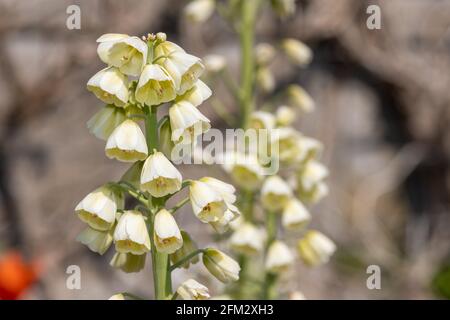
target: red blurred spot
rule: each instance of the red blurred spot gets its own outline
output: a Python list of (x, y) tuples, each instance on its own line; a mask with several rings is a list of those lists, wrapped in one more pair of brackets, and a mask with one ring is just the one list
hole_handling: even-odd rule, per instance
[(14, 300), (19, 298), (36, 280), (37, 276), (35, 267), (31, 264), (29, 264), (24, 261), (20, 252), (14, 251), (10, 251), (0, 257), (0, 299), (5, 300)]

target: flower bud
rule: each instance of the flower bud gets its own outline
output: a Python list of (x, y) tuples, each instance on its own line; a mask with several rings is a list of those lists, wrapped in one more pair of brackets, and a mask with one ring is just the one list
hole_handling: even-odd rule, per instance
[(232, 249), (239, 253), (247, 255), (254, 255), (262, 251), (264, 244), (265, 239), (263, 232), (252, 224), (247, 222), (245, 222), (237, 228), (237, 229), (233, 234), (230, 239), (230, 245)]
[(113, 229), (106, 231), (100, 231), (90, 228), (92, 227), (87, 227), (78, 235), (77, 240), (88, 247), (91, 251), (98, 253), (102, 255), (108, 250), (112, 243), (113, 239), (112, 233)]
[(288, 58), (295, 64), (299, 66), (304, 66), (309, 64), (312, 60), (313, 54), (310, 48), (302, 42), (298, 40), (294, 39), (286, 39), (282, 41), (281, 46)]
[(118, 268), (127, 273), (133, 273), (138, 272), (144, 268), (145, 266), (146, 254), (136, 255), (129, 253), (124, 253), (116, 252), (111, 261), (109, 262), (112, 267)]
[(113, 104), (117, 106), (122, 107), (128, 102), (128, 82), (127, 77), (120, 72), (117, 68), (113, 67), (108, 67), (100, 71), (90, 78), (87, 84), (87, 89), (95, 94), (97, 98), (108, 104)]
[(172, 132), (172, 142), (186, 144), (195, 143), (197, 137), (210, 129), (210, 121), (196, 108), (190, 103), (186, 101), (179, 101), (170, 107), (169, 112), (170, 121)]
[(128, 118), (126, 118), (125, 109), (116, 107), (113, 105), (107, 105), (99, 111), (87, 122), (87, 126), (90, 132), (98, 138), (103, 140), (107, 140), (115, 128)]
[(160, 128), (159, 137), (159, 149), (169, 160), (173, 160), (172, 155), (172, 151), (175, 146), (175, 145), (172, 140), (172, 132), (171, 128), (170, 121), (164, 121)]
[(127, 210), (120, 217), (114, 233), (114, 238), (116, 250), (120, 253), (130, 253), (136, 255), (141, 255), (151, 250), (150, 240), (144, 216), (140, 212), (132, 210)]
[(308, 211), (300, 201), (294, 198), (293, 198), (288, 201), (283, 210), (282, 220), (282, 224), (286, 229), (295, 230), (303, 228), (311, 219), (310, 213)]
[(176, 192), (181, 189), (182, 179), (181, 173), (176, 168), (161, 152), (155, 152), (148, 157), (144, 164), (140, 180), (141, 184), (141, 188), (143, 191), (147, 191), (154, 197), (159, 198)]
[(197, 218), (198, 218), (205, 223), (217, 221), (222, 218), (227, 209), (227, 205), (225, 201), (222, 196), (207, 184), (203, 182), (199, 181), (194, 181), (190, 183), (189, 192), (190, 199), (193, 211)]
[(198, 80), (194, 86), (185, 93), (182, 95), (177, 97), (176, 102), (183, 101), (189, 102), (191, 104), (195, 107), (199, 106), (201, 104), (206, 100), (212, 95), (212, 91), (211, 90), (203, 81), (199, 80)]
[(192, 279), (189, 279), (181, 284), (181, 285), (177, 290), (177, 292), (182, 299), (183, 297), (183, 300), (205, 300), (209, 298), (210, 298), (209, 292), (207, 287)]
[(147, 64), (144, 68), (140, 76), (135, 93), (135, 98), (138, 102), (152, 106), (171, 101), (176, 98), (175, 86), (174, 81), (165, 69), (159, 65), (155, 64)]
[(275, 55), (275, 50), (273, 46), (267, 43), (261, 43), (255, 46), (255, 53), (256, 63), (261, 66), (265, 66), (269, 64), (273, 59)]
[[(192, 239), (188, 233), (184, 231), (181, 231), (182, 241), (182, 247), (170, 255), (170, 258), (172, 262), (172, 264), (174, 264), (180, 261), (189, 254), (193, 252), (198, 249), (197, 245)], [(199, 260), (198, 256), (196, 256), (185, 262), (182, 266), (182, 267), (187, 269), (190, 265), (190, 264), (194, 264), (198, 262)]]
[(211, 274), (219, 280), (224, 283), (228, 283), (232, 281), (237, 281), (239, 278), (240, 267), (238, 263), (230, 257), (222, 252), (216, 249), (209, 248), (204, 250), (203, 257), (203, 262), (205, 266)]
[(179, 228), (172, 214), (165, 209), (161, 209), (155, 216), (154, 225), (154, 242), (156, 247), (159, 252), (167, 253), (169, 254), (173, 253), (182, 247), (183, 241)]
[(269, 130), (274, 128), (275, 126), (275, 118), (271, 113), (264, 111), (256, 111), (251, 114), (249, 127), (256, 130), (261, 129), (267, 129)]
[(308, 113), (314, 111), (315, 107), (315, 103), (311, 96), (301, 87), (298, 85), (290, 85), (287, 90), (287, 92), (289, 104), (298, 108), (303, 112)]
[(336, 245), (327, 237), (321, 233), (314, 230), (309, 230), (303, 238), (298, 241), (298, 247), (299, 253), (305, 263), (310, 266), (315, 266), (326, 263), (329, 261), (330, 256), (334, 253), (336, 249)]
[(97, 39), (98, 45), (97, 52), (101, 60), (109, 65), (116, 67), (124, 74), (134, 76), (138, 76), (147, 60), (147, 53), (148, 47), (146, 43), (137, 37), (119, 34), (106, 34)]
[(212, 73), (216, 73), (220, 72), (225, 68), (227, 63), (225, 58), (223, 56), (215, 54), (211, 54), (204, 57), (203, 56), (203, 60), (205, 67), (206, 71)]
[(127, 119), (114, 129), (107, 141), (105, 149), (106, 156), (111, 159), (116, 159), (125, 162), (134, 162), (139, 160), (143, 160), (147, 157), (148, 151), (145, 137), (138, 124), (131, 120)]
[(273, 91), (275, 87), (275, 80), (273, 75), (271, 71), (266, 67), (262, 67), (257, 70), (256, 76), (256, 80), (259, 86), (264, 92), (269, 93)]
[(92, 228), (99, 231), (106, 231), (112, 228), (115, 221), (116, 213), (118, 208), (122, 208), (124, 203), (122, 195), (105, 186), (104, 186), (89, 194), (76, 206), (75, 211), (81, 220), (86, 223)]
[(204, 22), (210, 18), (214, 11), (215, 7), (215, 0), (192, 0), (184, 9), (184, 13), (187, 18), (193, 22), (200, 23)]
[(261, 199), (263, 206), (267, 209), (272, 211), (276, 211), (282, 209), (292, 196), (292, 191), (288, 184), (282, 179), (279, 176), (275, 175), (267, 178), (263, 185), (261, 192)]
[(276, 122), (278, 126), (285, 127), (290, 125), (294, 122), (296, 117), (296, 113), (294, 109), (292, 107), (286, 106), (281, 106), (277, 108), (276, 115)]
[(289, 248), (286, 244), (276, 239), (269, 247), (266, 259), (265, 266), (266, 270), (272, 273), (280, 273), (284, 272), (291, 266), (294, 261), (294, 257)]

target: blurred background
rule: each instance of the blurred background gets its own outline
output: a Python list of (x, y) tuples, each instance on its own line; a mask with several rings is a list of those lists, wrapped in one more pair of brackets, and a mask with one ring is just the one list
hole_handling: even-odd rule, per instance
[[(298, 119), (296, 126), (300, 131), (324, 142), (326, 148), (323, 160), (330, 169), (330, 195), (312, 210), (314, 227), (329, 235), (340, 248), (327, 266), (309, 270), (299, 262), (289, 281), (284, 284), (285, 290), (300, 289), (308, 299), (411, 299), (450, 298), (450, 0), (306, 0), (297, 2), (297, 13), (292, 17), (281, 22), (268, 10), (258, 18), (258, 41), (275, 43), (284, 37), (298, 38), (312, 47), (315, 56), (311, 66), (301, 72), (285, 64), (280, 56), (272, 67), (279, 83), (296, 82), (305, 87), (318, 104), (316, 112)], [(88, 133), (86, 122), (102, 105), (85, 87), (87, 80), (103, 66), (96, 54), (96, 40), (101, 34), (111, 32), (138, 35), (162, 31), (197, 57), (216, 52), (226, 56), (235, 76), (239, 74), (239, 48), (236, 35), (217, 15), (199, 27), (183, 19), (182, 10), (187, 1), (177, 0), (105, 0), (101, 1), (21, 0), (0, 0), (0, 282), (18, 280), (19, 299), (105, 299), (117, 292), (126, 291), (151, 297), (150, 267), (138, 274), (125, 274), (108, 266), (112, 252), (99, 256), (74, 240), (83, 226), (74, 213), (74, 207), (88, 193), (103, 183), (120, 177), (126, 168), (122, 163), (105, 158), (104, 143)], [(187, 205), (180, 222), (203, 245), (210, 243), (212, 238)], [(207, 174), (227, 179), (219, 166), (204, 167), (191, 165), (183, 167), (183, 176), (193, 178)], [(368, 30), (366, 9), (371, 4), (379, 5), (382, 12), (382, 30)], [(81, 30), (70, 30), (66, 27), (67, 7), (73, 3), (81, 7)], [(81, 268), (81, 290), (70, 290), (66, 287), (67, 267), (76, 264)], [(381, 269), (381, 290), (369, 290), (366, 285), (368, 265), (378, 265)], [(206, 102), (201, 108), (219, 129), (226, 127)], [(231, 114), (238, 111), (220, 86), (214, 92), (226, 105)], [(212, 293), (219, 295), (221, 288), (217, 281), (209, 279)], [(175, 274), (175, 283), (187, 277), (181, 270)], [(194, 274), (202, 271), (201, 265), (187, 272)]]

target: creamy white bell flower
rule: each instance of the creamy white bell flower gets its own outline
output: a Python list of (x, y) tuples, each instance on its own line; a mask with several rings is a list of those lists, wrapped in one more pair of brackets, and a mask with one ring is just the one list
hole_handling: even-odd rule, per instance
[(313, 99), (301, 86), (295, 84), (288, 86), (287, 93), (289, 104), (298, 108), (303, 112), (306, 113), (311, 113), (315, 108), (315, 103)]
[(175, 85), (174, 81), (167, 71), (164, 68), (157, 64), (146, 64), (140, 76), (135, 93), (135, 99), (139, 102), (151, 106), (160, 104), (171, 101), (176, 97)]
[(259, 164), (258, 159), (252, 154), (232, 153), (228, 153), (225, 155), (225, 159), (223, 167), (231, 176), (236, 185), (246, 190), (252, 191), (257, 189), (261, 186), (263, 179), (264, 175), (264, 171), (263, 167)]
[(281, 241), (275, 240), (270, 245), (267, 254), (265, 265), (266, 270), (272, 273), (280, 273), (284, 272), (292, 265), (294, 261), (294, 257), (292, 253), (287, 245)]
[(148, 46), (144, 41), (135, 36), (131, 36), (120, 34), (106, 34), (97, 39), (98, 44), (97, 52), (101, 60), (107, 64), (118, 68), (124, 74), (132, 76), (138, 76), (147, 60), (147, 56)]
[(260, 43), (256, 45), (255, 50), (255, 54), (256, 62), (258, 65), (265, 66), (269, 64), (273, 59), (275, 56), (276, 51), (275, 50), (273, 46), (267, 43)]
[(306, 162), (312, 159), (319, 158), (323, 150), (323, 144), (319, 141), (316, 139), (310, 137), (302, 136), (300, 140), (298, 141), (301, 154), (299, 157), (300, 158), (302, 162)]
[(182, 283), (178, 289), (177, 290), (178, 295), (184, 300), (205, 300), (210, 298), (209, 291), (207, 287), (192, 279), (189, 279)]
[(173, 80), (175, 84), (176, 92), (179, 96), (183, 94), (194, 86), (199, 78), (203, 72), (205, 68), (202, 63), (200, 58), (194, 56), (181, 51), (174, 51), (168, 55), (158, 60), (156, 63), (162, 66), (167, 72)]
[(319, 202), (322, 198), (326, 197), (329, 193), (329, 189), (326, 183), (322, 181), (320, 182), (318, 182), (311, 192), (308, 194), (307, 201), (311, 203), (315, 203)]
[(169, 112), (170, 121), (172, 132), (172, 142), (186, 144), (195, 143), (198, 136), (208, 131), (211, 127), (209, 119), (204, 116), (199, 110), (190, 103), (186, 101), (179, 101), (170, 107)]
[(118, 268), (127, 273), (133, 273), (141, 271), (145, 266), (146, 254), (136, 255), (129, 253), (124, 253), (116, 252), (111, 261), (110, 260), (110, 265), (115, 268)]
[[(189, 254), (197, 250), (198, 248), (197, 244), (195, 243), (187, 232), (181, 230), (181, 234), (183, 243), (182, 247), (170, 255), (170, 258), (172, 262), (172, 264), (174, 264), (180, 261)], [(181, 267), (185, 268), (186, 269), (191, 265), (189, 264), (194, 264), (198, 262), (199, 260), (198, 254), (192, 258), (185, 262)]]
[(220, 72), (226, 67), (227, 63), (225, 57), (221, 55), (215, 54), (211, 54), (206, 56), (202, 59), (204, 63), (206, 71), (210, 73), (216, 73)]
[(224, 283), (228, 283), (233, 281), (237, 281), (239, 278), (240, 267), (238, 263), (230, 257), (222, 252), (216, 249), (211, 248), (207, 248), (204, 252), (202, 257), (203, 263), (210, 273), (219, 280)]
[(299, 253), (302, 259), (307, 265), (311, 266), (315, 266), (323, 264), (328, 262), (331, 255), (333, 255), (336, 249), (334, 242), (320, 232), (315, 230), (309, 230), (305, 235), (298, 243), (298, 247)]
[(303, 66), (308, 65), (312, 61), (313, 55), (312, 50), (306, 45), (302, 42), (298, 40), (290, 38), (283, 40), (281, 46), (288, 58), (295, 64), (299, 66)]
[(282, 225), (287, 229), (293, 230), (297, 230), (303, 228), (311, 220), (311, 216), (306, 207), (297, 199), (293, 198), (288, 201), (283, 209), (282, 218)]
[(329, 173), (328, 169), (324, 165), (319, 162), (314, 160), (307, 161), (298, 173), (298, 184), (301, 189), (307, 192), (311, 191), (317, 184), (323, 180), (328, 177)]
[(214, 230), (220, 234), (221, 234), (227, 231), (233, 222), (237, 220), (241, 215), (238, 208), (235, 206), (228, 203), (227, 204), (227, 209), (222, 217), (216, 221), (210, 222), (209, 223), (214, 229)]
[(116, 250), (120, 253), (130, 253), (136, 255), (141, 255), (151, 250), (150, 240), (144, 216), (140, 212), (133, 210), (127, 210), (121, 215), (117, 224), (114, 234), (114, 238)]
[(256, 111), (251, 114), (249, 127), (255, 129), (267, 129), (269, 130), (274, 128), (276, 120), (274, 116), (270, 113), (265, 111)]
[(198, 180), (205, 183), (215, 191), (220, 194), (221, 197), (229, 204), (233, 204), (236, 200), (236, 194), (235, 196), (236, 191), (235, 187), (232, 185), (224, 182), (218, 179), (211, 177), (204, 177)]
[(261, 229), (258, 228), (249, 222), (245, 222), (238, 227), (231, 237), (229, 242), (232, 249), (237, 252), (247, 255), (255, 255), (263, 250), (265, 240), (265, 236)]
[(267, 209), (272, 211), (276, 211), (281, 209), (285, 206), (292, 196), (292, 191), (289, 185), (282, 179), (279, 176), (275, 175), (267, 178), (265, 181), (261, 190), (261, 199), (263, 206)]
[(193, 22), (200, 23), (204, 22), (210, 18), (214, 11), (215, 7), (215, 0), (193, 0), (186, 5), (184, 9), (184, 13), (187, 18)]
[(171, 54), (175, 52), (180, 52), (185, 53), (184, 49), (178, 45), (170, 41), (163, 41), (157, 45), (154, 50), (155, 51), (154, 55), (155, 59), (153, 60), (158, 60), (167, 57)]
[(148, 150), (145, 137), (138, 124), (131, 120), (127, 119), (114, 129), (107, 141), (105, 149), (106, 156), (111, 159), (116, 159), (125, 162), (133, 162), (145, 159), (148, 154)]
[(161, 209), (155, 216), (154, 225), (154, 242), (156, 247), (159, 252), (167, 253), (169, 254), (173, 253), (179, 249), (183, 246), (183, 241), (181, 233), (179, 228), (173, 216), (170, 212), (165, 209)]
[(113, 67), (108, 67), (98, 72), (92, 77), (89, 80), (87, 84), (87, 89), (95, 94), (97, 98), (108, 104), (113, 104), (117, 106), (123, 107), (128, 101), (129, 94), (128, 87), (128, 80), (126, 76), (120, 72), (117, 68)]
[(271, 131), (270, 141), (272, 145), (270, 149), (274, 151), (274, 156), (277, 156), (282, 163), (287, 164), (295, 164), (301, 160), (301, 150), (299, 142), (302, 136), (299, 132), (294, 129), (290, 127), (280, 127), (282, 128), (277, 128)]
[(119, 108), (112, 105), (107, 105), (99, 111), (87, 122), (87, 126), (90, 132), (98, 138), (103, 140), (107, 140), (115, 128), (127, 119), (125, 111), (123, 108)]
[(269, 93), (273, 91), (275, 87), (275, 79), (271, 71), (266, 67), (262, 67), (257, 70), (256, 76), (256, 80), (258, 85), (264, 92)]
[(103, 186), (90, 193), (76, 206), (75, 211), (80, 219), (94, 229), (100, 231), (106, 231), (112, 228), (115, 221), (117, 209), (123, 208), (124, 202), (122, 195), (105, 186)]
[(203, 182), (199, 181), (193, 181), (190, 185), (189, 190), (189, 194), (193, 211), (196, 217), (205, 223), (217, 221), (223, 217), (228, 208), (226, 202), (222, 196), (207, 184)]
[(288, 298), (290, 300), (306, 300), (306, 298), (302, 292), (298, 291), (293, 291), (289, 293)]
[(78, 236), (76, 240), (85, 245), (92, 251), (98, 253), (102, 255), (108, 250), (111, 245), (113, 241), (112, 229), (108, 231), (100, 231), (90, 228), (92, 227), (86, 227)]
[(199, 80), (198, 80), (194, 86), (185, 93), (182, 95), (177, 97), (175, 101), (177, 102), (181, 101), (185, 101), (190, 103), (191, 104), (195, 107), (199, 106), (201, 104), (206, 100), (212, 95), (212, 91), (211, 90), (203, 81)]
[(148, 157), (144, 164), (140, 179), (141, 185), (141, 189), (150, 193), (154, 197), (162, 197), (176, 192), (181, 189), (182, 179), (181, 173), (176, 168), (161, 152), (155, 152)]
[(296, 114), (295, 110), (291, 107), (283, 105), (279, 107), (278, 107), (276, 111), (276, 123), (277, 125), (282, 127), (286, 127), (290, 125), (294, 122), (296, 118)]

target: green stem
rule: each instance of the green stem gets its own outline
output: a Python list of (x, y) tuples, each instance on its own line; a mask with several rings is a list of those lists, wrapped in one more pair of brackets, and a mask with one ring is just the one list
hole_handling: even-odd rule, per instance
[(172, 214), (176, 213), (176, 211), (182, 207), (187, 203), (189, 202), (190, 198), (188, 197), (184, 199), (177, 203), (174, 207), (169, 210)]
[[(267, 212), (266, 222), (267, 242), (265, 251), (267, 256), (268, 249), (273, 242), (276, 238), (277, 234), (277, 214), (272, 211)], [(265, 277), (263, 289), (263, 299), (268, 300), (272, 300), (277, 298), (277, 292), (276, 287), (277, 277), (274, 273), (266, 272)]]
[(193, 258), (197, 255), (204, 252), (206, 250), (202, 249), (197, 249), (184, 257), (176, 263), (170, 266), (169, 271), (171, 272), (180, 267)]

